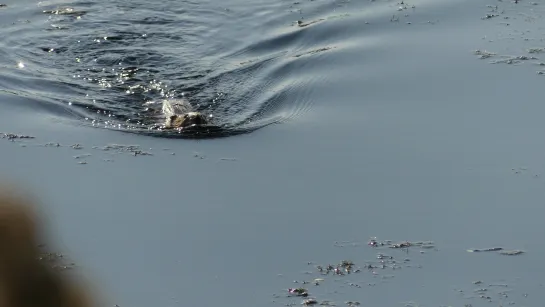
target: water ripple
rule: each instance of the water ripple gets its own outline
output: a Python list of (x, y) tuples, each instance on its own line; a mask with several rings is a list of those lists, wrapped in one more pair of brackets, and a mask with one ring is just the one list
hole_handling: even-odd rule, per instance
[[(253, 131), (271, 124), (297, 118), (310, 108), (313, 103), (308, 99), (314, 80), (321, 79), (326, 72), (305, 73), (323, 54), (336, 51), (328, 37), (322, 37), (324, 31), (313, 28), (314, 24), (304, 27), (294, 27), (284, 22), (292, 15), (288, 3), (246, 3), (231, 1), (223, 6), (210, 1), (137, 1), (116, 0), (108, 2), (50, 1), (17, 12), (30, 21), (15, 24), (1, 31), (7, 39), (0, 51), (9, 54), (8, 63), (22, 61), (28, 64), (23, 71), (13, 66), (0, 77), (0, 83), (4, 88), (31, 95), (50, 103), (51, 111), (67, 110), (67, 117), (92, 126), (167, 137), (211, 137), (231, 135)], [(158, 104), (165, 99), (183, 99), (188, 100), (193, 109), (213, 118), (213, 128), (197, 131), (169, 132), (161, 130), (159, 125), (164, 119), (157, 115)], [(322, 12), (325, 4), (317, 4), (316, 11)]]

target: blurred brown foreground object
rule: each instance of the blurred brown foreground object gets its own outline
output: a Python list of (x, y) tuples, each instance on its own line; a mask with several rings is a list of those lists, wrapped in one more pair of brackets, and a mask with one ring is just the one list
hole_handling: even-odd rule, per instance
[(75, 279), (52, 267), (51, 263), (39, 260), (43, 252), (39, 249), (40, 241), (45, 237), (37, 211), (27, 197), (15, 194), (16, 189), (10, 186), (0, 185), (0, 307), (92, 307), (88, 290), (84, 292), (82, 287)]

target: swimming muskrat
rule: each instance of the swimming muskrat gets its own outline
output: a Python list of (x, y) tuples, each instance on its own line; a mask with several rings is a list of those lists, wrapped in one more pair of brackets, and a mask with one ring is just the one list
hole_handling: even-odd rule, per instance
[[(197, 138), (210, 137), (216, 137), (224, 135), (227, 133), (232, 133), (225, 124), (220, 125), (216, 122), (211, 114), (205, 114), (196, 110), (188, 101), (183, 99), (167, 99), (158, 101), (154, 101), (145, 103), (146, 122), (148, 122), (147, 131), (165, 131), (160, 136), (170, 136), (182, 134), (185, 137)], [(172, 134), (166, 131), (175, 131), (176, 133)]]
[(190, 105), (188, 101), (184, 99), (178, 100), (164, 100), (162, 104), (162, 112), (165, 117), (164, 129), (181, 129), (191, 127), (198, 127), (208, 125), (209, 121), (207, 117), (201, 113), (193, 110), (192, 106)]

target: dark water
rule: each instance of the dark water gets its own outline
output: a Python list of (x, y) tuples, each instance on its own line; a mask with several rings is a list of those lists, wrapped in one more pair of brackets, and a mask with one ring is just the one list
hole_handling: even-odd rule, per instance
[(268, 125), (296, 118), (313, 105), (305, 93), (316, 79), (327, 79), (330, 67), (315, 68), (331, 47), (330, 43), (340, 29), (320, 30), (320, 22), (300, 27), (296, 23), (342, 16), (348, 2), (340, 1), (211, 1), (116, 1), (22, 1), (10, 3), (0, 14), (15, 17), (15, 23), (2, 22), (2, 45), (4, 72), (1, 76), (0, 85), (4, 90), (35, 97), (48, 112), (62, 114), (76, 123), (167, 136), (165, 130), (153, 133), (160, 120), (151, 110), (159, 110), (162, 99), (187, 99), (194, 109), (212, 117), (212, 123), (220, 128), (200, 134), (227, 135), (252, 131)]

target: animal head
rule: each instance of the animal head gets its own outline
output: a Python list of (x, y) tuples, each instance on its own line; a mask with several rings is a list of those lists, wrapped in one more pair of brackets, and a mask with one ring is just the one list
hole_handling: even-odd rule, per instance
[(182, 128), (196, 126), (206, 125), (207, 121), (205, 116), (198, 112), (189, 112), (182, 115), (174, 115), (170, 116), (166, 125), (172, 128)]

